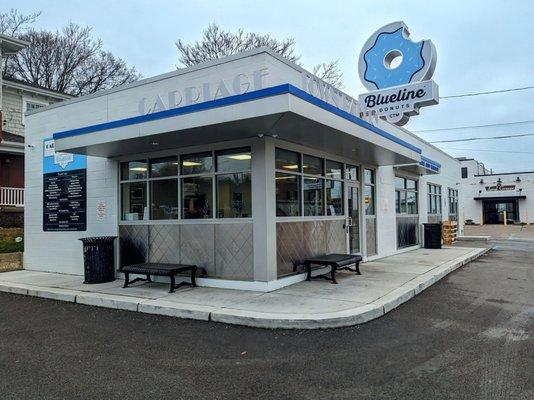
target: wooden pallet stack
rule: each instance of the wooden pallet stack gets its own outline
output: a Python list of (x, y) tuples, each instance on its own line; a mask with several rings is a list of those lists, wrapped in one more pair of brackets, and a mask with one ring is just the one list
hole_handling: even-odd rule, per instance
[(443, 244), (446, 245), (452, 245), (457, 239), (457, 228), (458, 226), (457, 221), (444, 221), (442, 227), (442, 232)]

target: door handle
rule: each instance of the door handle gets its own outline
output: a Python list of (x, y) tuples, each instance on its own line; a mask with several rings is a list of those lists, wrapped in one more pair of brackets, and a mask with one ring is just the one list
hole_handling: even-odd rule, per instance
[(350, 218), (347, 218), (347, 225), (350, 227), (354, 226), (353, 225), (352, 217), (348, 217)]

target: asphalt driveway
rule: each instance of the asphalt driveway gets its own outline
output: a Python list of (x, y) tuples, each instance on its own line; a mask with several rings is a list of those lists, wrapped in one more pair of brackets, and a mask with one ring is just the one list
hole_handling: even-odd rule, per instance
[(387, 399), (533, 399), (534, 394), (534, 247), (532, 243), (516, 241), (492, 242), (497, 247), (491, 253), (461, 268), (397, 309), (374, 321), (352, 328), (312, 331), (274, 331), (163, 317), (0, 293), (0, 399)]

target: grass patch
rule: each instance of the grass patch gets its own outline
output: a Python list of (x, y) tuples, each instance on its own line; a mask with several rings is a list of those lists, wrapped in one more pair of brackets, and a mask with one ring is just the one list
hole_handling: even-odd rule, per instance
[(24, 252), (24, 241), (16, 242), (16, 238), (19, 237), (23, 238), (23, 228), (0, 228), (0, 253)]

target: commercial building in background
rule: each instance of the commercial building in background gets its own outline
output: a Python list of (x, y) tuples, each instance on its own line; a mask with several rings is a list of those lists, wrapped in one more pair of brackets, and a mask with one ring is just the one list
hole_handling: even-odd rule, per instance
[(143, 261), (196, 264), (204, 270), (199, 285), (268, 291), (303, 280), (302, 261), (307, 257), (327, 253), (358, 253), (368, 260), (420, 247), (422, 222), (458, 219), (461, 194), (461, 162), (401, 127), (375, 117), (359, 118), (362, 111), (357, 101), (265, 47), (35, 110), (26, 119), (28, 149), (26, 157), (25, 269), (80, 274), (84, 273), (80, 237), (108, 235), (119, 236), (118, 266)]
[[(9, 78), (3, 78), (0, 69), (0, 203), (0, 227), (21, 227), (23, 223), (24, 199), (24, 151), (25, 113), (29, 111), (73, 97), (67, 95)], [(17, 52), (24, 48), (28, 43), (0, 34), (0, 65), (3, 65), (3, 57)]]
[(522, 172), (494, 173), (476, 160), (463, 157), (459, 159), (461, 163), (462, 193), (463, 217), (467, 223), (486, 224), (498, 224), (531, 223), (534, 216), (534, 171)]

